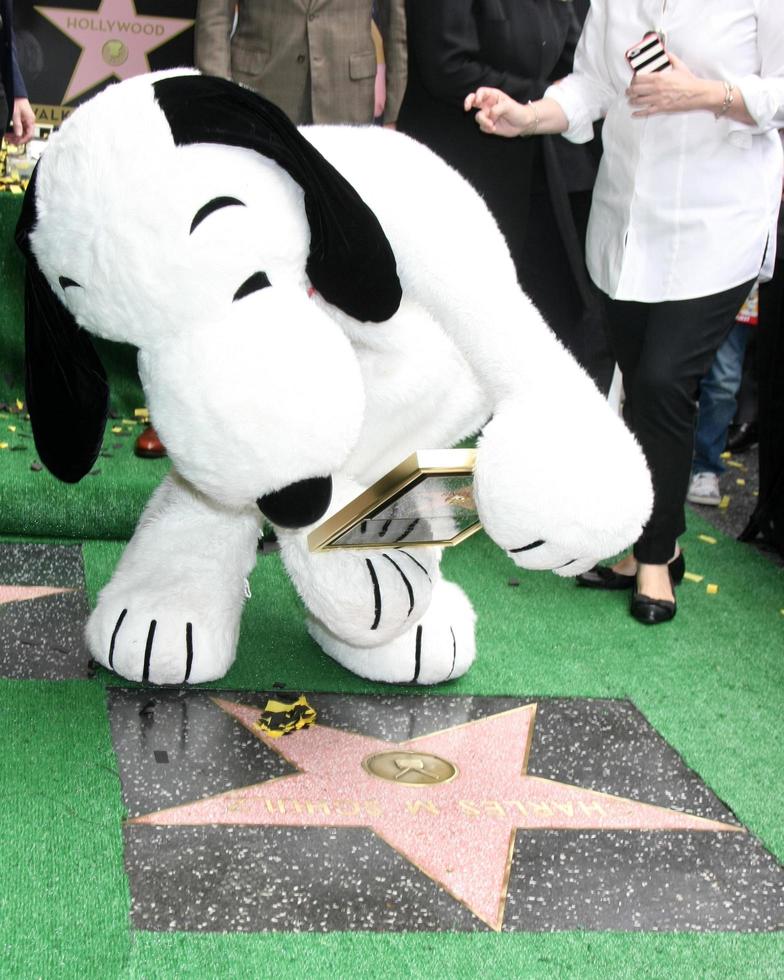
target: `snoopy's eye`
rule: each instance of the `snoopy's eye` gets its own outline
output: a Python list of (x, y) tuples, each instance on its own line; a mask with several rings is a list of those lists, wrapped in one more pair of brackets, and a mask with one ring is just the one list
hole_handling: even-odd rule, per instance
[(233, 302), (239, 300), (255, 292), (270, 286), (271, 284), (269, 279), (265, 272), (259, 271), (250, 276), (237, 290), (233, 298)]
[(58, 281), (62, 289), (64, 290), (71, 286), (76, 286), (81, 288), (80, 284), (72, 279), (64, 276), (60, 276)]
[(190, 229), (190, 234), (192, 234), (198, 225), (207, 217), (216, 211), (226, 207), (235, 206), (245, 206), (243, 202), (233, 197), (224, 196), (215, 198), (210, 201), (200, 208), (193, 218)]

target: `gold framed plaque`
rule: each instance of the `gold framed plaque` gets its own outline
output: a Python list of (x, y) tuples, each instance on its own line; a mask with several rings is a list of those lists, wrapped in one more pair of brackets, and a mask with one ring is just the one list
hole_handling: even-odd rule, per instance
[(415, 452), (309, 534), (308, 543), (311, 552), (341, 549), (383, 549), (458, 545), (481, 528), (473, 497), (473, 474), (476, 457), (475, 449), (441, 449)]

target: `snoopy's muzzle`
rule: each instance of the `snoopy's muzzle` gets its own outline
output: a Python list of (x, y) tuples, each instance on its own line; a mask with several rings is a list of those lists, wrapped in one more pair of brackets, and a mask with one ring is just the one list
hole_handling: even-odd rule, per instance
[(324, 515), (331, 501), (332, 495), (332, 478), (328, 476), (311, 478), (293, 483), (279, 490), (257, 499), (257, 505), (265, 517), (272, 523), (285, 528), (299, 528), (312, 524)]

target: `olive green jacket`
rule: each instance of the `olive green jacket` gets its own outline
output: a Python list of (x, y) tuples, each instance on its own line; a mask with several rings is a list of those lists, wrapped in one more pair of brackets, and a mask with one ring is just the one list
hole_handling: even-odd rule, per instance
[[(202, 72), (230, 79), (250, 87), (275, 103), (296, 123), (368, 123), (373, 121), (376, 56), (371, 31), (371, 0), (198, 0), (195, 39), (195, 64)], [(387, 80), (387, 99), (383, 122), (395, 122), (405, 87), (406, 47), (404, 5), (387, 0), (376, 0), (383, 33)]]

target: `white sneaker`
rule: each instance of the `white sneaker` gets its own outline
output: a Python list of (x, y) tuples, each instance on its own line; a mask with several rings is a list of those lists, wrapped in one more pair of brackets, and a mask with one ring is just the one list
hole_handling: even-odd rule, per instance
[(718, 476), (711, 472), (697, 472), (692, 476), (687, 495), (687, 501), (694, 504), (709, 506), (718, 506), (721, 501)]

